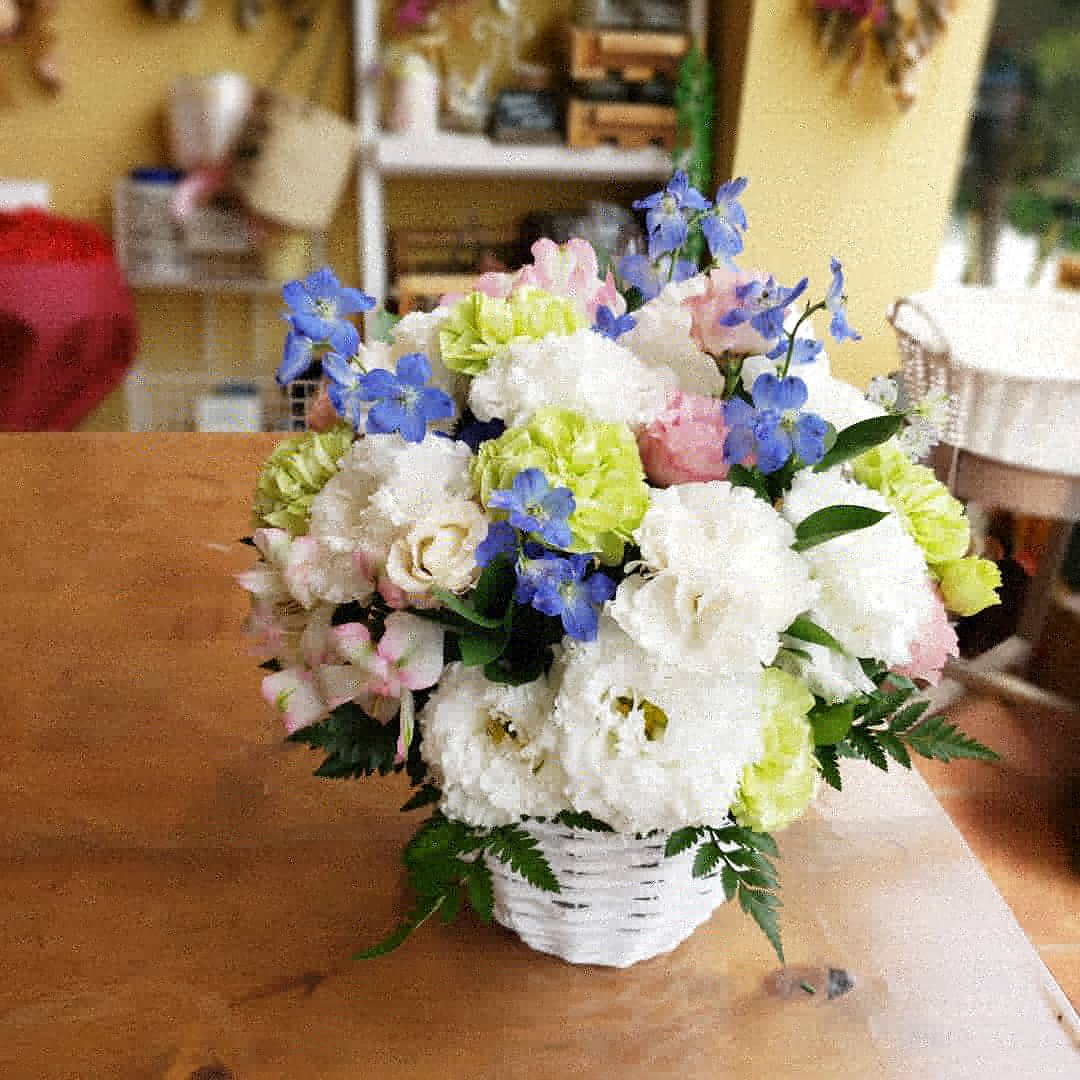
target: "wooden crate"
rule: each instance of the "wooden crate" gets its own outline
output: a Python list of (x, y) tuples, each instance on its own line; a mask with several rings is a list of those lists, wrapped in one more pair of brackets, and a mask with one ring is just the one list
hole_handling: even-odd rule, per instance
[(622, 149), (637, 149), (656, 144), (669, 151), (674, 148), (677, 130), (676, 111), (672, 107), (633, 103), (604, 103), (570, 100), (567, 121), (567, 142), (570, 147), (586, 149), (610, 142)]
[(570, 76), (575, 81), (600, 80), (615, 74), (627, 82), (646, 82), (661, 76), (675, 79), (680, 64), (690, 48), (690, 36), (685, 34), (641, 31), (599, 30), (572, 27), (570, 39)]

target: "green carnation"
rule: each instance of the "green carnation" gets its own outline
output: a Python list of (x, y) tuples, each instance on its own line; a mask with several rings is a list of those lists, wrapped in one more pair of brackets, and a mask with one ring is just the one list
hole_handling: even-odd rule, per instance
[(970, 544), (970, 527), (961, 504), (936, 477), (930, 468), (915, 463), (893, 443), (887, 443), (872, 449), (855, 459), (853, 465), (855, 479), (883, 495), (897, 511), (910, 534), (923, 550), (926, 560), (931, 566), (964, 557)]
[(812, 730), (807, 715), (814, 703), (813, 695), (798, 678), (774, 668), (766, 668), (762, 675), (759, 703), (765, 718), (764, 737), (764, 752), (760, 760), (744, 769), (738, 794), (732, 812), (738, 825), (757, 831), (770, 832), (787, 827), (804, 813), (815, 793), (818, 775)]
[(276, 447), (264, 466), (256, 487), (253, 518), (253, 528), (268, 526), (284, 529), (294, 536), (307, 534), (311, 504), (315, 496), (338, 470), (338, 464), (353, 442), (354, 433), (348, 425), (340, 424), (324, 433), (308, 433), (284, 440)]
[(508, 300), (473, 292), (453, 307), (439, 335), (442, 359), (448, 368), (472, 377), (486, 370), (492, 357), (516, 342), (540, 340), (549, 335), (566, 336), (589, 326), (587, 319), (573, 300), (553, 296), (536, 287), (524, 287), (515, 291)]
[(933, 567), (940, 578), (940, 587), (946, 607), (951, 611), (962, 616), (973, 615), (986, 608), (1001, 602), (996, 591), (1001, 584), (1000, 568), (992, 561), (976, 557), (966, 557), (941, 564)]
[(576, 509), (568, 520), (573, 539), (570, 550), (577, 552), (598, 552), (605, 563), (614, 564), (621, 560), (624, 546), (640, 523), (649, 505), (648, 489), (635, 438), (626, 424), (594, 422), (574, 412), (550, 407), (538, 411), (527, 424), (509, 429), (498, 438), (481, 444), (472, 468), (484, 505), (493, 491), (510, 488), (516, 474), (532, 466), (541, 470), (553, 487), (567, 486), (574, 495)]

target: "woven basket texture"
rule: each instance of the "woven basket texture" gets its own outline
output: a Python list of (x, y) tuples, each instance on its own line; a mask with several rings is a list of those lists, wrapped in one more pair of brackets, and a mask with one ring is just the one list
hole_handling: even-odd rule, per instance
[(701, 925), (725, 899), (719, 874), (696, 879), (692, 875), (692, 850), (669, 858), (664, 855), (665, 838), (640, 838), (614, 833), (589, 832), (532, 821), (523, 825), (537, 839), (562, 889), (557, 895), (536, 889), (498, 860), (489, 860), (494, 880), (494, 919), (518, 934), (530, 947), (574, 963), (624, 967), (672, 951)]

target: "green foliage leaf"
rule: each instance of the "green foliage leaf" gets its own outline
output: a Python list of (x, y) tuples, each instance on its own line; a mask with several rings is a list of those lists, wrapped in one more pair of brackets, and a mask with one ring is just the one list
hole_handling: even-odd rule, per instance
[(470, 905), (479, 918), (485, 922), (491, 922), (493, 915), (494, 900), (493, 879), (490, 870), (482, 859), (478, 859), (473, 865), (472, 869), (466, 878), (466, 888)]
[(899, 737), (890, 730), (886, 730), (877, 733), (878, 741), (889, 757), (905, 768), (911, 768), (911, 759), (907, 749)]
[(778, 910), (782, 905), (778, 897), (768, 891), (751, 889), (740, 887), (738, 895), (740, 904), (744, 912), (749, 913), (772, 945), (781, 965), (785, 962), (779, 926)]
[(820, 462), (814, 466), (814, 472), (821, 472), (860, 455), (868, 450), (885, 442), (900, 431), (906, 421), (902, 415), (886, 415), (860, 421), (838, 432), (835, 441)]
[(848, 735), (854, 721), (855, 710), (853, 702), (846, 702), (830, 706), (816, 705), (809, 715), (816, 746), (837, 744)]
[(356, 953), (353, 957), (354, 960), (370, 959), (389, 953), (403, 944), (406, 939), (443, 905), (444, 896), (426, 897), (399, 926), (374, 946)]
[(518, 825), (504, 825), (492, 829), (484, 845), (486, 849), (530, 884), (544, 892), (558, 893), (562, 890), (535, 837)]
[(516, 583), (516, 574), (512, 559), (505, 554), (491, 560), (483, 570), (472, 594), (474, 606), (477, 611), (488, 617), (502, 617), (509, 608)]
[(692, 869), (692, 876), (696, 878), (704, 877), (714, 872), (722, 857), (721, 848), (712, 840), (701, 844), (696, 853)]
[(504, 625), (499, 631), (493, 633), (477, 632), (465, 632), (458, 641), (462, 661), (466, 667), (476, 667), (486, 665), (498, 659), (505, 650), (510, 638), (510, 628)]
[(772, 500), (764, 478), (760, 472), (756, 469), (749, 468), (740, 464), (735, 464), (730, 467), (727, 478), (734, 487), (745, 487), (751, 489), (758, 497), (771, 505)]
[(925, 757), (947, 762), (956, 759), (971, 759), (991, 761), (1001, 760), (998, 754), (976, 740), (967, 736), (940, 714), (926, 720), (917, 727), (906, 732), (906, 740), (913, 750)]
[(791, 637), (827, 648), (841, 655), (847, 655), (847, 650), (829, 633), (810, 619), (804, 616), (800, 616), (783, 632)]
[(489, 629), (495, 629), (500, 627), (503, 621), (502, 614), (496, 617), (483, 614), (467, 602), (444, 589), (434, 586), (431, 591), (433, 596), (446, 608), (472, 624)]
[(596, 818), (587, 811), (576, 812), (567, 810), (563, 810), (554, 816), (552, 822), (571, 828), (585, 831), (602, 832), (613, 832), (612, 826)]
[(838, 504), (826, 507), (811, 514), (796, 526), (796, 539), (792, 546), (794, 551), (803, 551), (848, 533), (870, 527), (888, 515), (885, 512), (857, 505)]
[(288, 737), (288, 741), (306, 744), (313, 749), (324, 751), (326, 757), (314, 774), (321, 777), (340, 779), (371, 775), (378, 772), (381, 776), (396, 770), (398, 728), (395, 724), (382, 725), (354, 703), (346, 703), (334, 709), (328, 718), (321, 722), (301, 729)]
[(842, 790), (842, 782), (838, 762), (837, 747), (828, 745), (820, 745), (815, 748), (815, 754), (821, 775), (826, 782), (837, 791)]
[(437, 786), (429, 782), (424, 783), (413, 792), (409, 799), (401, 806), (401, 812), (406, 812), (437, 803), (441, 797), (441, 791)]
[(848, 737), (848, 742), (858, 755), (869, 761), (881, 770), (887, 771), (888, 763), (877, 734), (864, 727), (852, 727)]
[(672, 857), (694, 846), (702, 837), (704, 830), (697, 827), (685, 827), (672, 833), (667, 840), (665, 847), (665, 857)]
[(906, 731), (915, 725), (929, 709), (931, 703), (923, 701), (913, 703), (896, 714), (890, 722), (890, 729), (893, 733), (900, 734)]

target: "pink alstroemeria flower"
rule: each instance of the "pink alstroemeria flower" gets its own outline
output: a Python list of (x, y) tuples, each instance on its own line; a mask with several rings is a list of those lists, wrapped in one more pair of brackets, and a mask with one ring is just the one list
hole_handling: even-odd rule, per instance
[(262, 684), (262, 696), (267, 703), (278, 710), (290, 735), (321, 720), (328, 713), (328, 706), (315, 685), (314, 674), (311, 670), (302, 668), (290, 668), (264, 677)]
[(434, 685), (442, 674), (445, 632), (438, 623), (404, 612), (394, 612), (386, 618), (384, 632), (377, 647), (377, 655), (389, 665), (386, 696), (399, 696), (403, 687), (412, 690), (426, 689)]
[(617, 290), (613, 274), (609, 271), (602, 281), (599, 276), (599, 262), (594, 248), (585, 239), (573, 238), (561, 246), (548, 238), (540, 238), (531, 247), (534, 262), (523, 267), (514, 274), (495, 272), (481, 275), (476, 286), (477, 290), (495, 298), (506, 299), (518, 288), (526, 286), (537, 287), (554, 296), (577, 300), (590, 321), (595, 320), (597, 308), (605, 305), (616, 317), (626, 311), (625, 300)]

